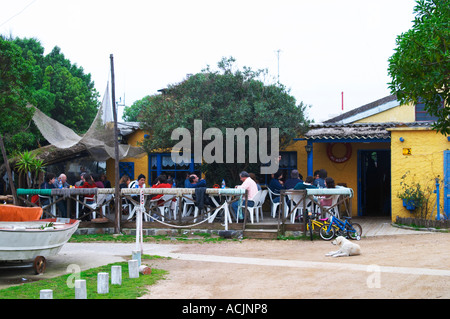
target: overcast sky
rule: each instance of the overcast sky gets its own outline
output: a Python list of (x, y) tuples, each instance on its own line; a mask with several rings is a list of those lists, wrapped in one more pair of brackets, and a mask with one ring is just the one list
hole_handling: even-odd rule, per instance
[(414, 0), (283, 0), (272, 1), (260, 0), (229, 0), (225, 1), (173, 0), (158, 1), (148, 0), (13, 0), (0, 0), (0, 34), (17, 37), (38, 38), (48, 54), (57, 45), (65, 57), (91, 74), (96, 87), (102, 98), (110, 75), (110, 53), (114, 56), (116, 100), (128, 105), (148, 95), (157, 94), (157, 90), (185, 79), (187, 74), (197, 74), (209, 64), (214, 70), (222, 57), (234, 57), (239, 68), (246, 66), (256, 69), (268, 69), (269, 77), (264, 81), (268, 84), (277, 82), (277, 76), (297, 100), (312, 106), (308, 112), (311, 119), (320, 122), (341, 113), (341, 92), (344, 92), (344, 112), (389, 95), (388, 59), (394, 52), (396, 37), (412, 27)]

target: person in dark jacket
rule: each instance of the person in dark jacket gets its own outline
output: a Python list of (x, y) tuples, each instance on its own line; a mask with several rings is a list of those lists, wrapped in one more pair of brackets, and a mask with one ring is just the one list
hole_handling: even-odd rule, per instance
[(291, 174), (291, 177), (285, 181), (284, 186), (285, 189), (293, 189), (299, 182), (303, 182), (302, 177), (298, 171), (299, 170), (292, 170), (290, 176)]

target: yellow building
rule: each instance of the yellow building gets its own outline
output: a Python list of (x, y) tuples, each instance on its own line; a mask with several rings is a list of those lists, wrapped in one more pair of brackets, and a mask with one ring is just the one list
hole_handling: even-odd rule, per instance
[[(413, 217), (419, 214), (418, 210), (412, 211), (405, 208), (402, 201), (396, 196), (401, 190), (401, 182), (419, 183), (423, 189), (427, 189), (427, 197), (430, 199), (427, 218), (435, 219), (439, 209), (440, 216), (444, 219), (444, 213), (448, 212), (447, 195), (448, 190), (443, 186), (450, 184), (446, 179), (446, 167), (450, 167), (449, 147), (450, 143), (446, 137), (431, 129), (431, 125), (434, 120), (423, 111), (423, 105), (400, 105), (394, 96), (389, 96), (340, 115), (319, 124), (313, 124), (304, 136), (296, 138), (290, 146), (280, 151), (282, 157), (280, 168), (286, 177), (292, 169), (297, 169), (304, 178), (319, 169), (325, 169), (337, 184), (342, 184), (353, 189), (355, 195), (352, 200), (352, 216), (378, 216), (391, 217), (394, 222), (397, 217)], [(162, 173), (170, 174), (177, 181), (177, 185), (181, 187), (187, 172), (199, 171), (199, 167), (192, 163), (177, 166), (170, 160), (170, 153), (154, 153), (138, 159), (127, 159), (120, 162), (120, 175), (127, 173), (133, 179), (142, 173), (147, 176), (148, 185), (158, 175)], [(145, 138), (145, 133), (139, 130), (127, 136), (127, 142), (131, 145), (136, 145)], [(108, 179), (114, 182), (114, 161), (110, 159), (107, 163)], [(439, 178), (440, 192), (439, 205), (434, 205), (435, 200), (436, 178)], [(270, 176), (259, 176), (261, 184), (267, 183)], [(406, 173), (408, 178), (401, 179)]]
[[(308, 173), (320, 168), (326, 169), (329, 176), (333, 177), (337, 183), (345, 183), (354, 190), (353, 206), (352, 216), (390, 216), (394, 222), (397, 217), (423, 217), (435, 219), (438, 213), (441, 220), (448, 211), (446, 201), (448, 181), (445, 180), (446, 170), (450, 163), (447, 159), (450, 143), (447, 138), (431, 128), (434, 119), (423, 111), (423, 105), (400, 105), (394, 96), (389, 96), (328, 120), (321, 124), (313, 125), (305, 136), (307, 143), (313, 147), (309, 157)], [(429, 199), (428, 206), (423, 209), (408, 210), (403, 205), (403, 201), (397, 196), (402, 190), (402, 184), (414, 185), (418, 183), (425, 193), (425, 197)], [(436, 178), (438, 178), (440, 189), (439, 205), (435, 205), (436, 201)]]

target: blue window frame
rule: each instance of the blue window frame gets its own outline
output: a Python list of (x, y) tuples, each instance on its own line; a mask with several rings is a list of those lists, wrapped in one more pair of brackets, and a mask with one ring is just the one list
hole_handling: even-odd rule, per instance
[[(297, 169), (297, 153), (296, 151), (292, 151), (290, 152), (279, 152), (281, 159), (279, 163), (279, 170), (282, 174), (284, 180), (290, 178), (290, 174), (292, 170)], [(258, 173), (257, 176), (259, 179), (261, 184), (265, 184), (268, 185), (272, 177), (271, 175), (267, 174), (258, 176)], [(304, 174), (301, 173), (303, 177), (304, 178), (305, 178)]]
[(193, 158), (192, 158), (190, 162), (183, 162), (179, 164), (173, 162), (170, 153), (150, 153), (149, 156), (149, 172), (150, 180), (147, 182), (151, 185), (158, 175), (164, 174), (168, 177), (172, 177), (176, 182), (177, 187), (184, 187), (184, 182), (187, 173), (192, 172), (201, 173), (200, 164), (195, 164)]
[(121, 177), (125, 174), (127, 174), (130, 178), (130, 180), (134, 180), (134, 173), (135, 171), (134, 162), (119, 162), (119, 176)]

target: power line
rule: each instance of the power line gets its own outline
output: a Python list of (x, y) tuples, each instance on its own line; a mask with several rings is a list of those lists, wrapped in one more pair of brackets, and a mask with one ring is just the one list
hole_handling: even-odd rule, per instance
[(25, 10), (35, 2), (38, 0), (32, 0), (29, 4), (24, 7), (21, 11), (14, 15), (10, 18), (1, 24), (0, 23), (0, 27), (1, 27), (8, 22), (25, 11)]

